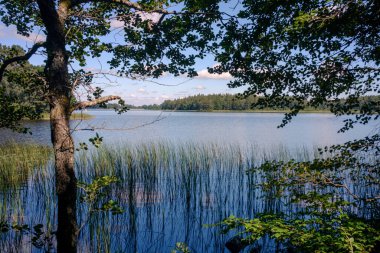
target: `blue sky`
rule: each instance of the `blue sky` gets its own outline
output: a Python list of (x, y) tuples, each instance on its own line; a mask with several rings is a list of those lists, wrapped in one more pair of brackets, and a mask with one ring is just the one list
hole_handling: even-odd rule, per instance
[[(198, 77), (191, 79), (184, 77), (177, 77), (166, 75), (158, 79), (142, 80), (134, 80), (123, 78), (119, 78), (111, 75), (106, 78), (100, 76), (94, 80), (94, 86), (99, 86), (105, 89), (105, 95), (119, 95), (129, 104), (138, 105), (160, 103), (167, 99), (174, 99), (199, 94), (232, 93), (242, 92), (245, 88), (235, 89), (228, 88), (227, 84), (231, 78), (227, 73), (220, 75), (212, 75), (208, 73), (206, 68), (216, 64), (211, 57), (207, 57), (202, 61), (196, 63), (195, 68), (198, 72)], [(36, 41), (40, 41), (45, 39), (44, 35), (36, 31), (29, 37), (18, 35), (14, 26), (7, 27), (0, 22), (0, 43), (7, 45), (20, 45), (26, 49), (31, 47)], [(85, 69), (90, 70), (97, 70), (102, 69), (103, 73), (108, 71), (105, 59), (97, 58), (99, 59), (88, 59)], [(42, 64), (45, 57), (42, 55), (35, 55), (29, 60), (33, 64)], [(111, 24), (116, 28), (122, 24), (116, 21)], [(109, 35), (110, 39), (117, 39), (115, 36)], [(80, 67), (73, 66), (77, 69)]]

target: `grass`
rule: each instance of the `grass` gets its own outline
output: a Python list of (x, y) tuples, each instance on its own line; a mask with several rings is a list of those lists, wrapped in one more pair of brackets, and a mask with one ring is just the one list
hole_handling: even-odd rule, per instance
[[(78, 112), (80, 113), (73, 113), (70, 118), (72, 120), (88, 120), (94, 118), (94, 116), (86, 113)], [(42, 113), (41, 118), (38, 120), (50, 120), (50, 114), (48, 113)]]
[(45, 166), (48, 160), (50, 159), (52, 152), (51, 148), (34, 144), (18, 144), (14, 142), (8, 142), (0, 145), (0, 187), (5, 188), (11, 186), (19, 186), (26, 182), (29, 176), (31, 171), (36, 167)]

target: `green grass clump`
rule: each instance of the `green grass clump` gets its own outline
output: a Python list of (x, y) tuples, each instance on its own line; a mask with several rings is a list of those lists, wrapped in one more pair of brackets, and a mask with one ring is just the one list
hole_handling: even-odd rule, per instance
[[(91, 119), (95, 116), (85, 113), (80, 112), (76, 113), (73, 113), (70, 118), (72, 120), (86, 120)], [(42, 113), (40, 120), (50, 120), (50, 114), (48, 113)]]
[(0, 145), (0, 188), (6, 188), (12, 186), (19, 186), (23, 183), (25, 183), (32, 169), (45, 165), (49, 159), (52, 153), (52, 149), (48, 147), (35, 144), (20, 144), (12, 142), (8, 142)]

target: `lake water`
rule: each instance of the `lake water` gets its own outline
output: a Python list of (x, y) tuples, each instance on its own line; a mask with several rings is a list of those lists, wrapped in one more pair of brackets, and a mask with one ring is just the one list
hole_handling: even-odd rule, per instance
[[(203, 225), (217, 223), (230, 215), (250, 218), (263, 211), (291, 212), (296, 211), (283, 205), (282, 200), (268, 198), (254, 186), (260, 181), (246, 174), (247, 170), (267, 159), (310, 159), (315, 147), (340, 143), (369, 135), (379, 123), (373, 122), (367, 126), (359, 126), (343, 134), (336, 133), (343, 124), (341, 119), (329, 114), (301, 114), (288, 126), (278, 129), (277, 125), (281, 123), (283, 113), (218, 113), (133, 111), (117, 116), (113, 111), (93, 110), (87, 112), (95, 116), (92, 120), (72, 121), (71, 126), (76, 129), (74, 136), (76, 143), (86, 141), (97, 133), (104, 138), (106, 149), (76, 152), (76, 168), (78, 180), (90, 183), (96, 176), (113, 175), (122, 180), (108, 192), (110, 197), (117, 200), (125, 210), (124, 214), (113, 216), (107, 213), (94, 213), (90, 217), (86, 205), (78, 203), (78, 223), (84, 225), (79, 237), (79, 252), (171, 252), (177, 242), (185, 242), (190, 248), (192, 253), (216, 252), (228, 252), (224, 246), (225, 242), (233, 236), (234, 231), (222, 236), (219, 227), (207, 227)], [(32, 225), (40, 223), (47, 224), (47, 231), (56, 229), (56, 202), (54, 180), (54, 166), (51, 161), (45, 167), (36, 169), (22, 188), (8, 190), (1, 193), (0, 215), (9, 221)], [(31, 141), (50, 145), (49, 121), (27, 122), (34, 135), (18, 135), (4, 130), (0, 131), (1, 140)], [(44, 252), (32, 246), (30, 236), (14, 233), (0, 237), (0, 248), (8, 252)], [(262, 253), (275, 252), (273, 240), (261, 240)]]
[[(97, 131), (103, 137), (106, 144), (139, 143), (159, 141), (190, 142), (250, 145), (254, 144), (266, 149), (281, 145), (291, 148), (296, 147), (310, 147), (322, 146), (340, 143), (369, 135), (379, 123), (372, 122), (368, 125), (360, 125), (345, 133), (336, 133), (343, 125), (343, 119), (330, 114), (312, 113), (299, 115), (290, 124), (283, 128), (277, 128), (283, 117), (283, 113), (225, 113), (191, 112), (131, 111), (118, 116), (113, 110), (92, 110), (85, 112), (94, 116), (92, 120), (72, 121), (71, 126), (74, 130), (74, 138), (76, 142), (84, 142), (95, 135)], [(0, 130), (1, 141), (12, 139), (23, 141), (27, 140), (50, 145), (49, 121), (36, 121), (25, 124), (32, 130), (33, 135), (17, 135), (7, 130)], [(93, 131), (79, 129), (96, 129)]]

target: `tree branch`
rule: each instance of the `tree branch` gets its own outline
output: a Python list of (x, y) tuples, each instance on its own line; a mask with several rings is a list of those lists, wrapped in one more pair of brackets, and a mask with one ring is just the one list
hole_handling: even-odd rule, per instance
[(46, 43), (47, 42), (37, 42), (37, 43), (33, 45), (33, 46), (25, 55), (21, 56), (19, 56), (4, 60), (0, 68), (0, 82), (1, 82), (6, 68), (11, 64), (15, 62), (23, 61), (27, 61), (33, 54), (35, 54), (38, 49), (42, 47), (45, 47)]
[(153, 10), (146, 9), (142, 6), (135, 2), (132, 2), (128, 0), (72, 0), (71, 3), (71, 5), (72, 7), (77, 5), (82, 4), (93, 2), (99, 2), (112, 3), (116, 3), (124, 5), (128, 7), (139, 11), (155, 13), (167, 14), (172, 13), (174, 14), (176, 12), (168, 12), (167, 10), (159, 9), (151, 9)]
[(110, 95), (110, 96), (101, 97), (97, 99), (90, 101), (86, 101), (77, 103), (71, 108), (71, 112), (78, 109), (83, 109), (87, 107), (93, 106), (98, 104), (107, 102), (113, 100), (121, 99), (121, 97), (117, 96)]

